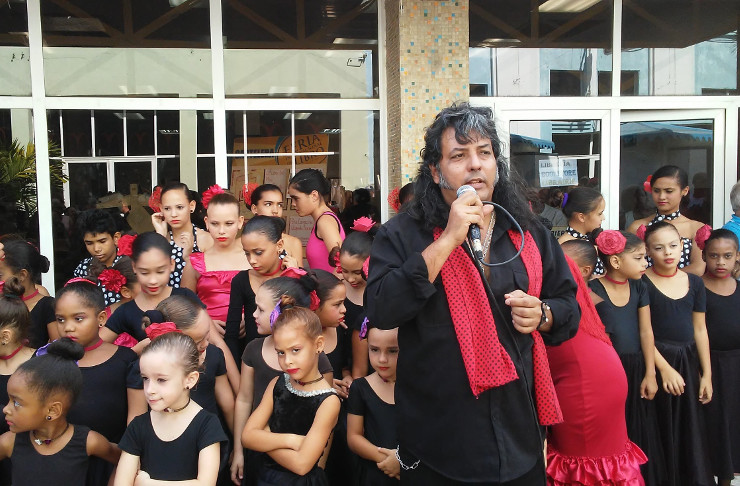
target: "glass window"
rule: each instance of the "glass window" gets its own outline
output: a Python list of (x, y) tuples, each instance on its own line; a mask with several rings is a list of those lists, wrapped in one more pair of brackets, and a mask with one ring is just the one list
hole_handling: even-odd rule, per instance
[(225, 88), (227, 96), (316, 97), (368, 98), (378, 97), (378, 68), (377, 63), (378, 25), (376, 0), (345, 0), (341, 2), (307, 3), (301, 0), (286, 0), (279, 2), (266, 2), (254, 0), (232, 0), (224, 3), (223, 20), (225, 79)]
[(740, 12), (740, 3), (717, 0), (690, 0), (671, 3), (669, 9), (662, 0), (646, 0), (638, 2), (624, 2), (622, 30), (622, 76), (629, 72), (630, 82), (634, 85), (628, 94), (653, 96), (658, 95), (738, 95), (737, 28), (737, 19)]
[(126, 113), (122, 111), (117, 112), (97, 110), (93, 112), (95, 132), (95, 149), (94, 153), (98, 156), (124, 156), (124, 130), (123, 126)]
[(567, 221), (560, 209), (564, 194), (572, 186), (587, 186), (601, 191), (601, 133), (600, 120), (537, 120), (533, 121), (511, 121), (510, 126), (510, 161), (531, 189), (527, 196), (531, 203), (534, 211), (546, 221), (556, 236), (562, 235), (567, 225)]
[(192, 97), (212, 94), (211, 56), (208, 1), (196, 1), (184, 2), (180, 0), (135, 2), (128, 0), (108, 0), (101, 2), (70, 3), (41, 0), (42, 26), (44, 41), (43, 49), (46, 93), (51, 96), (104, 96), (108, 95), (129, 96)]
[(27, 10), (24, 0), (14, 2), (5, 4), (1, 7), (0, 22), (0, 95), (31, 96), (30, 58), (30, 51), (28, 45), (28, 33)]
[(154, 111), (126, 111), (125, 115), (127, 146), (127, 155), (152, 155), (156, 153), (155, 148), (155, 144), (156, 134), (154, 130)]
[(692, 219), (711, 224), (712, 204), (712, 191), (711, 182), (713, 178), (714, 128), (712, 120), (698, 120), (643, 121), (623, 122), (620, 128), (620, 229), (627, 228), (634, 221), (655, 214), (656, 207), (651, 195), (643, 189), (643, 184), (647, 177), (660, 167), (666, 165), (676, 165), (688, 172), (690, 189), (689, 195), (682, 200), (680, 207), (681, 213)]
[(553, 0), (534, 3), (541, 5), (533, 10), (530, 2), (470, 0), (470, 96), (603, 96), (611, 94), (611, 76), (612, 66), (611, 51), (613, 6), (611, 0), (593, 0), (585, 2), (557, 2)]

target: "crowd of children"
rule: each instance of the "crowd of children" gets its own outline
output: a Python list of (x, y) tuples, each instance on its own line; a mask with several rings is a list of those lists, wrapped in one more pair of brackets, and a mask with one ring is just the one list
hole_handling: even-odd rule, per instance
[[(78, 219), (81, 240), (90, 253), (53, 299), (38, 281), (50, 264), (31, 243), (15, 238), (0, 239), (0, 396), (7, 424), (0, 429), (0, 486), (25, 484), (115, 486), (176, 484), (211, 485), (398, 485), (401, 475), (394, 408), (399, 331), (378, 328), (366, 318), (365, 286), (376, 224), (369, 218), (356, 219), (347, 232), (324, 201), (330, 186), (320, 171), (306, 168), (292, 177), (288, 192), (297, 213), (315, 220), (306, 251), (309, 269), (304, 269), (301, 242), (288, 234), (282, 217), (284, 194), (276, 185), (244, 186), (244, 201), (254, 215), (245, 223), (238, 199), (214, 185), (203, 195), (206, 229), (197, 228), (190, 219), (199, 198), (181, 182), (156, 190), (150, 202), (155, 232), (121, 236), (110, 213), (90, 210)], [(592, 188), (575, 188), (564, 196), (563, 208), (569, 227), (560, 240), (577, 284), (582, 323), (576, 336), (546, 353), (565, 421), (550, 428), (546, 447), (548, 484), (711, 485), (728, 486), (740, 466), (739, 386), (740, 332), (735, 311), (740, 308), (740, 290), (733, 275), (740, 261), (738, 238), (729, 230), (711, 230), (679, 214), (688, 178), (678, 167), (662, 167), (645, 184), (659, 208), (655, 217), (635, 221), (628, 231), (601, 230), (606, 200)]]

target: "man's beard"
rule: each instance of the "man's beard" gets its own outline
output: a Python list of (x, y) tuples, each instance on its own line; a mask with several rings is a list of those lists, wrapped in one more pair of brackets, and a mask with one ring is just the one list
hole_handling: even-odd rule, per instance
[[(456, 190), (445, 178), (441, 170), (439, 172), (438, 170), (439, 176), (439, 184), (438, 184), (440, 189), (455, 190)], [(495, 177), (495, 179), (493, 184), (494, 188), (497, 184), (499, 180), (499, 174), (497, 169)]]

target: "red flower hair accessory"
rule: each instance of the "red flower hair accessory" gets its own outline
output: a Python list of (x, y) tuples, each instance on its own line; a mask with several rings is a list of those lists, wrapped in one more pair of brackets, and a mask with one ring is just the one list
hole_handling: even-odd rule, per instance
[(158, 186), (153, 190), (148, 202), (149, 207), (156, 213), (161, 212), (161, 199), (162, 187)]
[(132, 247), (133, 243), (137, 236), (131, 235), (124, 235), (119, 238), (117, 244), (118, 248), (117, 253), (118, 256), (125, 255), (131, 257), (132, 255)]
[(713, 228), (706, 224), (700, 228), (696, 233), (694, 239), (699, 249), (704, 250), (707, 241), (711, 234)]
[(652, 190), (651, 182), (652, 178), (652, 175), (648, 175), (645, 182), (643, 184), (644, 191), (650, 193)]
[(366, 233), (376, 224), (370, 217), (363, 216), (358, 219), (354, 220), (353, 225), (351, 228), (352, 230)]
[(121, 289), (127, 282), (126, 277), (119, 271), (112, 268), (108, 268), (103, 270), (98, 277), (98, 281), (108, 290), (119, 293)]
[(312, 290), (310, 294), (310, 304), (309, 309), (312, 311), (317, 311), (320, 306), (320, 300), (315, 290)]
[(389, 194), (388, 199), (387, 199), (389, 204), (394, 210), (394, 211), (398, 212), (400, 208), (400, 204), (399, 195), (400, 191), (399, 187), (395, 187)]
[(334, 261), (334, 265), (336, 269), (335, 272), (339, 274), (343, 272), (340, 261), (340, 251), (336, 251), (333, 257)]
[(646, 227), (644, 224), (642, 224), (637, 228), (636, 233), (636, 234), (641, 240), (645, 241)]
[(369, 267), (370, 257), (368, 256), (365, 260), (362, 267), (362, 274), (363, 278), (367, 281), (368, 277), (368, 273)]
[(251, 198), (254, 191), (259, 185), (253, 182), (244, 185), (242, 189), (242, 193), (244, 201), (247, 207), (249, 207), (253, 204)]
[(604, 230), (597, 236), (595, 241), (599, 251), (606, 255), (616, 255), (623, 252), (626, 244), (626, 238), (618, 230)]
[(145, 330), (147, 337), (151, 340), (162, 335), (172, 332), (176, 332), (181, 333), (181, 332), (176, 326), (174, 322), (168, 322), (154, 323), (150, 324)]
[(298, 279), (302, 276), (307, 275), (307, 272), (301, 268), (297, 268), (289, 267), (284, 270), (280, 275), (282, 277), (288, 277)]
[(221, 188), (218, 184), (214, 184), (216, 185), (211, 186), (205, 191), (203, 192), (202, 197), (202, 202), (203, 206), (207, 209), (210, 202), (213, 197), (217, 194), (221, 194), (225, 192), (223, 188)]

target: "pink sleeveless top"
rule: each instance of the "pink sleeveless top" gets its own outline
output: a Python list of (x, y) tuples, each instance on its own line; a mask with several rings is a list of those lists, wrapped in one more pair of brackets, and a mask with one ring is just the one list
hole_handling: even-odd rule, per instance
[(208, 271), (205, 264), (205, 253), (192, 253), (190, 256), (190, 262), (193, 267), (200, 275), (196, 287), (196, 293), (205, 306), (210, 317), (215, 320), (220, 320), (225, 322), (228, 310), (232, 279), (241, 271), (239, 270), (230, 270)]
[[(329, 264), (328, 259), (329, 253), (323, 240), (316, 235), (316, 230), (317, 224), (314, 224), (308, 241), (306, 247), (306, 258), (311, 269), (322, 269), (334, 273), (335, 267)], [(326, 211), (322, 215), (330, 215), (335, 219), (338, 225), (340, 235), (342, 242), (345, 238), (345, 232), (336, 214), (331, 211)]]

